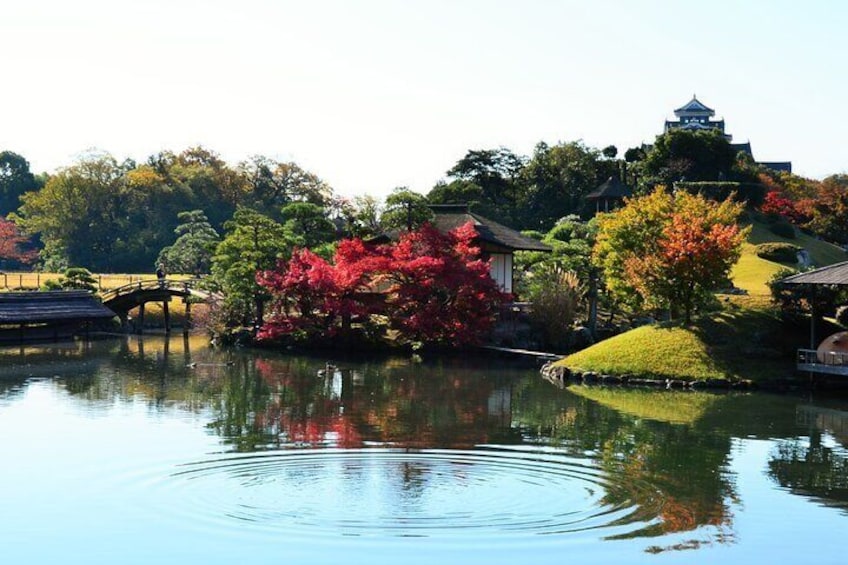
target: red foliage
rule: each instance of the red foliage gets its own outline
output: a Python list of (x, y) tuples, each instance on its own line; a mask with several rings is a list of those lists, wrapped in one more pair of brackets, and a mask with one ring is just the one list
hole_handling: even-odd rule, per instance
[(32, 245), (30, 240), (19, 233), (16, 225), (10, 221), (0, 217), (0, 260), (7, 260), (24, 264), (29, 264), (37, 258), (38, 254), (36, 250), (26, 249)]
[(389, 302), (389, 314), (392, 326), (409, 340), (450, 345), (462, 345), (477, 342), (492, 325), (499, 307), (505, 298), (490, 275), (488, 263), (480, 258), (480, 249), (472, 244), (477, 233), (470, 222), (444, 235), (427, 223), (416, 231), (406, 233), (391, 250), (392, 270), (388, 277), (393, 281)]
[(790, 199), (785, 197), (779, 192), (775, 190), (767, 192), (760, 207), (761, 212), (771, 215), (782, 217), (795, 224), (803, 223), (805, 215), (797, 204)]
[[(418, 230), (404, 234), (396, 244), (383, 246), (368, 246), (358, 239), (341, 241), (331, 264), (307, 250), (296, 250), (288, 264), (279, 264), (276, 270), (257, 273), (257, 282), (273, 294), (275, 310), (259, 334), (260, 339), (272, 339), (301, 332), (307, 337), (329, 337), (348, 330), (352, 319), (380, 315), (387, 316), (391, 325), (405, 340), (452, 345), (463, 345), (477, 341), (492, 325), (500, 304), (505, 298), (490, 275), (488, 263), (480, 258), (480, 249), (472, 245), (476, 232), (470, 223), (444, 235), (427, 223)], [(386, 298), (383, 302), (366, 300), (367, 292), (373, 293), (381, 286)]]

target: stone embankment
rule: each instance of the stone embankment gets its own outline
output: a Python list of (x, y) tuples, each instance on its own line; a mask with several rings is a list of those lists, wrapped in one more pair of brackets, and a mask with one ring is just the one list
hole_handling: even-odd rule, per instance
[(645, 387), (668, 389), (691, 390), (715, 389), (734, 390), (751, 390), (757, 387), (754, 382), (747, 380), (736, 380), (714, 379), (692, 380), (661, 378), (649, 378), (631, 375), (617, 375), (603, 374), (592, 371), (580, 372), (554, 362), (549, 362), (542, 367), (541, 372), (543, 378), (563, 389), (568, 383), (594, 384), (601, 385)]

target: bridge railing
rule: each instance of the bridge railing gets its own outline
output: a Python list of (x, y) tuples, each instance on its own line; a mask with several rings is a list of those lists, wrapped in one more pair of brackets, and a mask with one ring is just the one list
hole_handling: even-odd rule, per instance
[(141, 291), (165, 290), (169, 292), (185, 295), (191, 295), (205, 300), (221, 298), (219, 294), (200, 288), (202, 279), (145, 279), (101, 292), (101, 296), (104, 303), (114, 300), (120, 297)]

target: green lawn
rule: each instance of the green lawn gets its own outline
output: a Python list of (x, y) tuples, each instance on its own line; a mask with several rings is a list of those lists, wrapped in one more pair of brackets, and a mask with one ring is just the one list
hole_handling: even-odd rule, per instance
[(712, 378), (763, 380), (795, 376), (793, 357), (795, 348), (806, 343), (806, 329), (802, 327), (789, 327), (779, 319), (771, 304), (767, 281), (785, 265), (758, 258), (755, 253), (756, 244), (774, 241), (788, 242), (807, 249), (816, 265), (822, 266), (848, 260), (848, 255), (840, 248), (803, 234), (792, 240), (775, 235), (764, 224), (754, 223), (748, 241), (743, 247), (741, 259), (731, 273), (734, 285), (747, 291), (744, 296), (722, 296), (723, 310), (702, 316), (687, 328), (677, 324), (658, 324), (636, 328), (566, 357), (559, 363), (575, 370), (665, 378), (696, 380)]

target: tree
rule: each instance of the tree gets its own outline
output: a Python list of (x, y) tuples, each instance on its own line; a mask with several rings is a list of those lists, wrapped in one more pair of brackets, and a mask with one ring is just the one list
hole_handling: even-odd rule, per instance
[(504, 147), (500, 147), (496, 149), (484, 150), (471, 150), (446, 173), (450, 177), (473, 182), (483, 189), (485, 196), (495, 203), (502, 203), (514, 201), (510, 185), (518, 176), (523, 168), (525, 159)]
[(178, 237), (171, 246), (163, 248), (158, 257), (156, 262), (166, 265), (170, 272), (189, 273), (198, 276), (210, 272), (213, 254), (220, 237), (208, 221), (206, 215), (200, 210), (179, 212), (178, 217), (180, 223), (173, 231)]
[(472, 244), (477, 233), (470, 222), (444, 235), (428, 223), (417, 230), (403, 234), (397, 244), (390, 248), (391, 271), (386, 276), (392, 284), (387, 302), (390, 325), (409, 341), (454, 346), (460, 346), (478, 342), (493, 325), (500, 306), (506, 298), (490, 275), (488, 262), (481, 259), (480, 250)]
[[(368, 318), (377, 314), (387, 318), (400, 339), (409, 342), (457, 346), (475, 342), (490, 328), (504, 297), (489, 274), (488, 263), (480, 258), (480, 250), (471, 244), (476, 233), (470, 223), (444, 235), (427, 223), (417, 230), (403, 233), (397, 243), (384, 246), (368, 246), (358, 239), (341, 241), (331, 264), (308, 250), (297, 250), (287, 263), (259, 274), (256, 279), (273, 297), (273, 313), (259, 335), (264, 338), (296, 336), (312, 339), (349, 333), (353, 317)], [(367, 299), (366, 289), (372, 293), (377, 285), (384, 288), (384, 301)]]
[(280, 219), (278, 215), (280, 210), (287, 205), (294, 202), (304, 202), (322, 207), (328, 204), (332, 196), (332, 189), (316, 175), (303, 169), (294, 162), (280, 162), (258, 154), (239, 164), (239, 170), (248, 183), (250, 190), (246, 204), (276, 220)]
[(4, 217), (8, 214), (17, 210), (20, 204), (20, 196), (28, 192), (38, 189), (41, 185), (36, 178), (30, 171), (29, 162), (22, 156), (10, 151), (2, 151), (0, 155), (0, 216)]
[(60, 270), (71, 264), (84, 265), (95, 270), (110, 271), (115, 263), (116, 241), (122, 236), (126, 238), (127, 217), (126, 204), (122, 188), (126, 166), (118, 163), (111, 155), (104, 153), (95, 153), (84, 156), (74, 165), (60, 171), (49, 179), (41, 190), (24, 194), (16, 222), (25, 233), (39, 235), (44, 246), (42, 253), (46, 268)]
[(297, 240), (295, 236), (283, 226), (266, 216), (248, 208), (238, 208), (232, 219), (225, 224), (225, 237), (216, 248), (212, 263), (212, 281), (223, 291), (226, 298), (225, 306), (227, 318), (226, 322), (230, 324), (243, 323), (241, 324), (261, 323), (264, 304), (269, 297), (265, 289), (256, 282), (257, 272), (273, 269), (280, 260), (287, 260)]
[(628, 205), (613, 213), (600, 216), (598, 237), (594, 250), (594, 263), (603, 271), (608, 288), (618, 297), (636, 307), (653, 309), (668, 308), (673, 319), (682, 313), (684, 322), (688, 324), (695, 308), (704, 303), (716, 286), (725, 282), (732, 266), (739, 258), (742, 244), (750, 228), (741, 230), (736, 223), (744, 205), (728, 199), (720, 203), (683, 192), (672, 195), (660, 188), (648, 195), (630, 200)]
[(330, 221), (322, 207), (308, 202), (293, 202), (283, 207), (281, 211), (282, 222), (286, 229), (301, 239), (298, 245), (302, 247), (312, 248), (334, 240), (336, 232), (335, 225)]
[(669, 187), (678, 180), (695, 181), (736, 180), (735, 168), (737, 152), (719, 130), (713, 129), (706, 131), (691, 131), (679, 129), (672, 129), (657, 137), (652, 147), (647, 153), (643, 162), (644, 181), (648, 184), (661, 184)]
[(417, 228), (432, 218), (433, 214), (428, 207), (426, 198), (418, 193), (411, 191), (406, 187), (396, 187), (386, 199), (384, 209), (380, 219), (381, 226), (385, 230), (397, 229), (410, 231)]
[(580, 213), (584, 203), (584, 196), (595, 189), (617, 170), (615, 162), (602, 159), (599, 152), (579, 142), (570, 142), (552, 146), (542, 143), (537, 145), (533, 156), (524, 171), (525, 181), (528, 187), (525, 205), (526, 209), (521, 226), (544, 231), (550, 229), (557, 220), (569, 214)]
[(93, 293), (97, 291), (97, 282), (91, 272), (84, 268), (78, 267), (68, 267), (57, 281), (49, 280), (44, 285), (47, 290), (85, 290)]
[(843, 244), (848, 243), (848, 174), (827, 176), (820, 184), (816, 198), (808, 200), (805, 204), (804, 208), (810, 219), (806, 227), (827, 240)]
[(388, 260), (380, 253), (365, 246), (360, 239), (343, 240), (336, 250), (333, 262), (329, 262), (307, 249), (295, 250), (286, 265), (279, 264), (276, 269), (262, 271), (257, 276), (258, 283), (266, 289), (272, 297), (272, 314), (262, 327), (258, 335), (259, 339), (279, 339), (284, 336), (313, 340), (338, 336), (350, 338), (352, 320), (356, 317), (367, 317), (380, 311), (375, 301), (366, 301), (364, 293), (379, 274), (388, 269)]
[(14, 222), (0, 218), (0, 266), (14, 265), (29, 264), (35, 260), (38, 255), (37, 251), (33, 249), (29, 239), (19, 233), (18, 229)]

